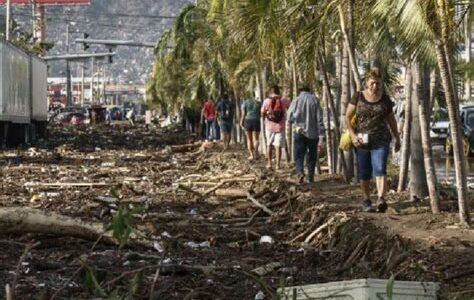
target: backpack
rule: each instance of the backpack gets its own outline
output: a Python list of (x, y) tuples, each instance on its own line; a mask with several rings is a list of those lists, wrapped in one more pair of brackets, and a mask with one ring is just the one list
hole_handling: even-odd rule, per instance
[(232, 109), (230, 101), (223, 101), (221, 104), (221, 116), (222, 120), (226, 121), (230, 121), (232, 118)]
[(269, 109), (266, 114), (266, 118), (270, 121), (273, 122), (278, 123), (283, 120), (285, 112), (284, 110), (282, 101), (280, 96), (275, 96), (271, 98), (271, 103)]

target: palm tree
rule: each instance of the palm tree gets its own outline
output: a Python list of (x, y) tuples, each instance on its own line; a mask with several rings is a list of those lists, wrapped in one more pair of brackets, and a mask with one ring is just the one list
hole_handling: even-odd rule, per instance
[(400, 170), (399, 181), (397, 191), (400, 192), (404, 191), (406, 189), (409, 166), (410, 152), (410, 148), (412, 116), (412, 76), (411, 67), (410, 65), (406, 67), (405, 89), (405, 93), (404, 120), (404, 124), (402, 138), (402, 147), (400, 157)]
[(460, 1), (434, 0), (402, 0), (398, 1), (382, 0), (377, 0), (374, 10), (375, 14), (389, 20), (389, 24), (397, 29), (397, 37), (401, 49), (408, 55), (416, 54), (417, 59), (430, 63), (436, 62), (439, 68), (441, 80), (446, 99), (451, 127), (451, 139), (453, 144), (460, 222), (466, 224), (470, 222), (466, 178), (465, 159), (462, 147), (458, 101), (452, 71), (452, 61), (455, 39), (454, 6)]
[(429, 91), (425, 85), (426, 80), (422, 77), (427, 77), (427, 72), (423, 72), (420, 63), (416, 62), (414, 63), (416, 76), (415, 81), (417, 86), (416, 91), (416, 97), (419, 103), (418, 109), (419, 111), (419, 116), (423, 154), (424, 160), (424, 165), (426, 172), (426, 178), (430, 199), (431, 208), (433, 213), (437, 215), (440, 211), (439, 206), (439, 199), (436, 184), (436, 175), (432, 153), (431, 143), (429, 133), (428, 109), (430, 106), (430, 101), (429, 94), (425, 91)]

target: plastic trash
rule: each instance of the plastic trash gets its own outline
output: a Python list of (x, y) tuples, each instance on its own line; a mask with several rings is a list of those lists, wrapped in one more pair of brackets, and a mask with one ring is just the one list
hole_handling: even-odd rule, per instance
[(255, 296), (256, 297), (253, 299), (257, 300), (261, 300), (265, 299), (265, 293), (264, 295), (263, 291), (259, 291)]
[(274, 243), (274, 239), (270, 236), (266, 235), (263, 236), (262, 235), (259, 241), (260, 244), (267, 243), (272, 244)]
[(156, 249), (159, 253), (163, 253), (165, 249), (164, 248), (160, 242), (155, 241), (153, 244), (154, 249)]

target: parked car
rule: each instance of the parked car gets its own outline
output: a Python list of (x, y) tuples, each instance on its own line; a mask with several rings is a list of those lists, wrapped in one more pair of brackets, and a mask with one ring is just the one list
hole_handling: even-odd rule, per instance
[(439, 144), (444, 145), (448, 136), (449, 122), (449, 118), (447, 110), (441, 107), (432, 114), (430, 130), (430, 137), (433, 144)]
[[(462, 106), (460, 114), (462, 135), (463, 149), (466, 156), (474, 154), (474, 105), (469, 105), (467, 106)], [(446, 154), (452, 154), (453, 149), (452, 148), (452, 144), (451, 137), (448, 131), (449, 136), (446, 140)]]

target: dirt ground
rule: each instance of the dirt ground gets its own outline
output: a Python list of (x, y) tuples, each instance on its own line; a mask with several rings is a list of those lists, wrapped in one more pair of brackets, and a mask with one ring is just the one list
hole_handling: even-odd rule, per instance
[(95, 221), (110, 226), (119, 212), (128, 216), (132, 228), (150, 241), (148, 246), (130, 243), (121, 248), (117, 245), (55, 234), (0, 234), (0, 286), (11, 285), (17, 299), (253, 299), (261, 291), (267, 300), (274, 298), (279, 287), (361, 278), (387, 278), (394, 274), (396, 279), (440, 282), (440, 299), (474, 299), (474, 230), (457, 227), (457, 205), (452, 192), (442, 191), (442, 215), (430, 215), (427, 201), (411, 201), (407, 194), (390, 192), (387, 197), (390, 207), (386, 214), (360, 213), (359, 208), (360, 196), (357, 186), (345, 184), (337, 175), (321, 174), (313, 185), (297, 186), (292, 183), (293, 170), (288, 166), (278, 171), (266, 170), (264, 160), (249, 162), (242, 146), (233, 145), (230, 151), (223, 152), (219, 144), (201, 144), (177, 128), (161, 129), (120, 125), (77, 128), (52, 127), (49, 140), (28, 149), (2, 151), (0, 155), (2, 177), (0, 199), (0, 207), (30, 207), (46, 212), (55, 212), (86, 221)]

